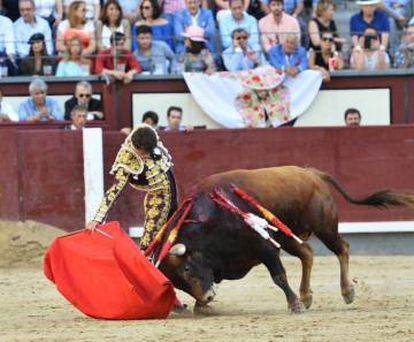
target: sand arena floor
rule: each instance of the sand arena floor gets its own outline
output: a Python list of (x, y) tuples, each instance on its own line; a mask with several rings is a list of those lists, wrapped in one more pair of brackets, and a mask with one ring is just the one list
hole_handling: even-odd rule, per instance
[[(414, 257), (401, 256), (379, 257), (351, 257), (351, 274), (356, 283), (356, 301), (350, 305), (345, 305), (342, 301), (339, 288), (339, 267), (335, 257), (316, 257), (312, 282), (314, 300), (312, 308), (299, 316), (287, 313), (285, 298), (282, 291), (273, 285), (267, 272), (263, 267), (257, 267), (244, 280), (223, 282), (218, 288), (218, 294), (214, 303), (215, 314), (207, 317), (171, 315), (169, 319), (161, 321), (99, 321), (85, 317), (64, 300), (44, 276), (41, 269), (41, 243), (29, 242), (29, 247), (20, 245), (20, 250), (31, 262), (25, 261), (23, 257), (13, 257), (12, 249), (1, 249), (7, 239), (0, 233), (0, 255), (4, 257), (0, 269), (0, 341), (191, 341), (376, 341), (414, 341)], [(292, 287), (297, 290), (300, 277), (300, 261), (289, 256), (283, 259)], [(180, 292), (180, 297), (188, 304), (192, 304), (192, 299)], [(19, 240), (15, 234), (8, 239), (14, 241)], [(56, 233), (48, 228), (51, 235)]]

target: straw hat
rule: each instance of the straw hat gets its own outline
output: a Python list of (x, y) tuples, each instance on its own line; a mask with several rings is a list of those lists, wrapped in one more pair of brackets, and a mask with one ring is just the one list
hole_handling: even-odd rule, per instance
[(265, 67), (262, 67), (250, 70), (244, 74), (242, 81), (243, 86), (255, 90), (266, 90), (275, 88), (278, 86), (284, 81), (285, 75), (277, 70), (269, 66)]
[(204, 29), (198, 26), (190, 26), (185, 29), (185, 30), (186, 31), (181, 34), (184, 37), (188, 38), (193, 41), (200, 42), (205, 42), (204, 33)]

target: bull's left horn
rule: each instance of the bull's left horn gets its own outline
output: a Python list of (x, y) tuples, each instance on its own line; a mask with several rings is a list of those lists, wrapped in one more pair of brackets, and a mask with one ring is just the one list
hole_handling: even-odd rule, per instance
[(169, 254), (172, 255), (179, 256), (183, 256), (186, 252), (186, 246), (184, 244), (178, 243), (171, 247), (170, 251), (169, 249)]

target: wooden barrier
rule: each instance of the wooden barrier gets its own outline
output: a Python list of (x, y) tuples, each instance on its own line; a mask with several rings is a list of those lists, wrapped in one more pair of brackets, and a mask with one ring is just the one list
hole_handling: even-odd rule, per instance
[[(174, 157), (176, 175), (180, 195), (184, 196), (197, 181), (210, 174), (237, 168), (256, 168), (289, 164), (316, 167), (335, 176), (352, 197), (363, 196), (375, 190), (386, 188), (405, 190), (414, 190), (414, 178), (412, 174), (414, 163), (414, 126), (396, 126), (389, 127), (295, 128), (227, 130), (202, 130), (185, 133), (161, 132), (162, 138)], [(55, 225), (70, 230), (84, 226), (84, 197), (82, 136), (80, 132), (57, 130), (19, 130), (11, 129), (0, 131), (0, 152), (2, 157), (0, 171), (0, 218), (18, 220), (31, 219)], [(334, 192), (338, 202), (341, 221), (385, 221), (414, 220), (414, 212), (406, 210), (380, 210), (348, 204)], [(124, 227), (140, 225), (143, 217), (142, 206), (143, 195), (128, 186), (111, 212), (110, 218), (120, 220)], [(108, 171), (125, 136), (117, 132), (104, 132), (104, 153), (105, 187), (109, 187), (113, 180)]]

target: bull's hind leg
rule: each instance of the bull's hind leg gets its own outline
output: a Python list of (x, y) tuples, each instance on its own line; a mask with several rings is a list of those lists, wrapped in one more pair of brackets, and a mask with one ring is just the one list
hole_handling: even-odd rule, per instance
[(310, 286), (311, 273), (313, 264), (313, 251), (310, 245), (306, 243), (300, 244), (291, 238), (287, 243), (283, 245), (283, 249), (290, 254), (297, 257), (301, 260), (302, 268), (302, 276), (299, 290), (301, 303), (302, 302), (307, 310), (309, 309), (312, 303), (313, 298), (312, 293)]
[(344, 300), (346, 304), (350, 304), (354, 301), (355, 293), (354, 287), (352, 283), (349, 278), (349, 244), (336, 232), (314, 232), (317, 236), (325, 245), (330, 250), (337, 255), (340, 265), (340, 278), (341, 292)]
[(288, 307), (292, 313), (299, 313), (303, 311), (303, 304), (299, 300), (297, 296), (293, 291), (290, 286), (288, 282), (285, 270), (280, 259), (279, 252), (272, 248), (270, 250), (266, 249), (263, 249), (263, 254), (261, 260), (270, 272), (271, 277), (275, 284), (279, 286), (284, 292), (288, 303)]

